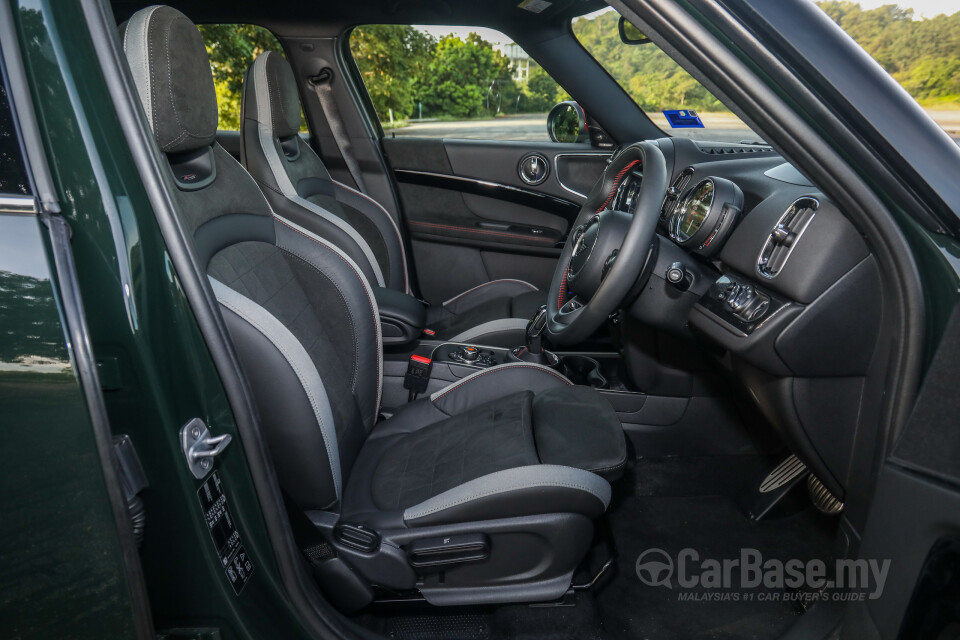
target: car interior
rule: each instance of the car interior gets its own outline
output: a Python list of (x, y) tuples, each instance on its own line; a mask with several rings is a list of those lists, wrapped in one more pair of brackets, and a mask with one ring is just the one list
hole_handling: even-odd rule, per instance
[[(329, 605), (358, 629), (393, 638), (606, 638), (779, 637), (810, 613), (801, 588), (789, 599), (728, 602), (700, 584), (696, 607), (642, 578), (640, 561), (651, 548), (671, 557), (690, 547), (705, 557), (730, 558), (755, 548), (766, 558), (832, 560), (856, 553), (877, 461), (890, 323), (885, 313), (883, 274), (867, 237), (828, 196), (767, 143), (699, 140), (661, 132), (580, 44), (570, 30), (570, 20), (607, 6), (598, 0), (559, 0), (537, 14), (508, 3), (400, 3), (378, 0), (311, 6), (290, 2), (224, 4), (206, 1), (166, 6), (114, 1), (121, 49), (159, 153), (178, 216), (238, 356), (304, 558)], [(576, 142), (392, 136), (382, 128), (349, 52), (349, 30), (364, 24), (451, 24), (498, 29), (518, 43), (572, 95), (575, 106), (562, 108), (590, 135)], [(285, 49), (260, 53), (245, 74), (240, 131), (218, 131), (217, 91), (198, 23), (264, 25)]]

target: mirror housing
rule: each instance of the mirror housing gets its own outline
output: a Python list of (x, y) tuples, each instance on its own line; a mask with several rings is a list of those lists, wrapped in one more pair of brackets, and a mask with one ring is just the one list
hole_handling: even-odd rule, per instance
[(587, 129), (585, 113), (581, 107), (574, 101), (567, 101), (556, 104), (550, 111), (547, 118), (548, 134), (552, 142), (571, 143), (589, 142), (589, 135)]
[(630, 45), (638, 45), (648, 43), (652, 41), (642, 32), (638, 28), (621, 16), (618, 22), (618, 30), (621, 41), (625, 44)]

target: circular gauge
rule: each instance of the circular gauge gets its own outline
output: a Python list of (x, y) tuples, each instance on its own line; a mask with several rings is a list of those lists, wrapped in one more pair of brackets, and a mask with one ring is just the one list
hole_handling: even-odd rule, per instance
[(698, 232), (706, 219), (714, 200), (715, 190), (715, 184), (712, 179), (707, 178), (696, 185), (691, 191), (681, 202), (674, 217), (674, 223), (671, 227), (672, 236), (681, 244), (686, 242)]
[(717, 252), (733, 227), (735, 221), (743, 206), (743, 194), (739, 187), (731, 181), (722, 178), (710, 177), (697, 183), (680, 199), (668, 222), (670, 237), (681, 246), (688, 247), (702, 255), (711, 255)]

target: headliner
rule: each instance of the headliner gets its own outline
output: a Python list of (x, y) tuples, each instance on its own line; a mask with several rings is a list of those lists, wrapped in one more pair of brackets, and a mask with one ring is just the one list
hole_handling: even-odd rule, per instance
[[(234, 0), (230, 2), (219, 0), (170, 0), (166, 3), (180, 10), (197, 23), (250, 23), (265, 26), (283, 36), (331, 35), (345, 28), (361, 24), (424, 24), (462, 26), (484, 26), (501, 30), (508, 34), (563, 25), (570, 19), (608, 6), (601, 0), (557, 0), (540, 14), (518, 8), (519, 0), (353, 0), (336, 2), (292, 0)], [(127, 0), (116, 0), (111, 3), (118, 22), (126, 19), (137, 10), (157, 2)]]

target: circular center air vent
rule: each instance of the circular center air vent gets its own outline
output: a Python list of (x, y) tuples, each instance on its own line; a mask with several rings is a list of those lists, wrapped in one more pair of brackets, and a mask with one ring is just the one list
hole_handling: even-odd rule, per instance
[(521, 160), (518, 167), (518, 172), (521, 179), (524, 183), (533, 186), (543, 183), (549, 175), (549, 165), (546, 158), (542, 155), (538, 153), (531, 153), (524, 156)]

